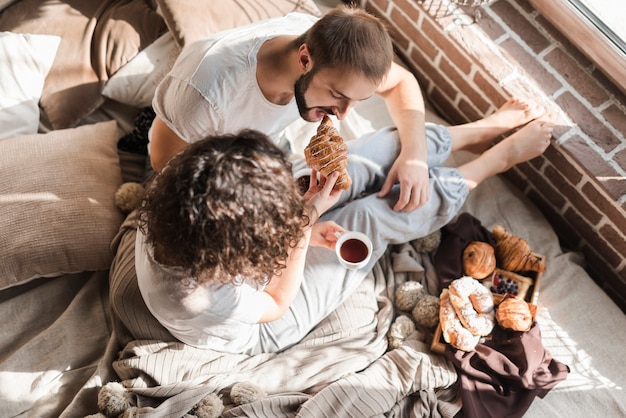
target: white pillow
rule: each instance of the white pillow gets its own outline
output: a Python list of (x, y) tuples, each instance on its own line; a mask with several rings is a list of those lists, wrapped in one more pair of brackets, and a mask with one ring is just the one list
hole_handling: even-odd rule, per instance
[(107, 82), (102, 92), (103, 96), (117, 101), (126, 104), (140, 108), (150, 106), (157, 86), (172, 67), (180, 52), (180, 48), (176, 43), (172, 34), (168, 31), (139, 53), (117, 71)]
[(0, 32), (0, 140), (23, 134), (37, 134), (40, 116), (38, 103), (41, 96), (45, 78), (49, 72), (56, 55), (61, 40), (59, 36), (32, 34), (23, 34), (8, 32)]

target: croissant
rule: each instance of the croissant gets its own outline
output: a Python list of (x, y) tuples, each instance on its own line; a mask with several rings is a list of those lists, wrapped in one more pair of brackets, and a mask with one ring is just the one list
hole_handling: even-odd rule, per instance
[(348, 164), (347, 159), (347, 147), (329, 117), (326, 114), (318, 127), (316, 135), (313, 136), (304, 151), (305, 158), (307, 165), (321, 173), (325, 177), (338, 170), (340, 174), (335, 187), (342, 190), (348, 189), (352, 183), (352, 181), (346, 169)]
[(471, 241), (465, 248), (463, 254), (463, 266), (465, 274), (479, 280), (484, 278), (493, 273), (496, 267), (496, 260), (494, 247), (487, 242), (475, 241)]
[(526, 240), (507, 231), (501, 225), (496, 225), (493, 230), (494, 237), (496, 241), (495, 250), (496, 257), (502, 269), (515, 272), (520, 271), (525, 271), (544, 272), (546, 267), (543, 256), (532, 252)]
[(516, 331), (527, 331), (531, 328), (533, 320), (530, 308), (527, 302), (518, 298), (509, 297), (504, 299), (499, 305), (496, 312), (496, 320), (502, 327)]

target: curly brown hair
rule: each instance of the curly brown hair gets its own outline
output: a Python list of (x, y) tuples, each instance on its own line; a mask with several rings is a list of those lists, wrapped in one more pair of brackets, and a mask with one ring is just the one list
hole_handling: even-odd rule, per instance
[(302, 228), (308, 221), (304, 211), (304, 203), (292, 174), (292, 166), (281, 150), (262, 133), (250, 129), (238, 133), (210, 137), (191, 144), (173, 158), (155, 179), (146, 193), (139, 210), (139, 226), (146, 235), (148, 243), (152, 244), (156, 261), (167, 266), (182, 268), (184, 272), (198, 281), (213, 280), (236, 283), (243, 281), (265, 284), (285, 267), (289, 249), (295, 247), (303, 236)]

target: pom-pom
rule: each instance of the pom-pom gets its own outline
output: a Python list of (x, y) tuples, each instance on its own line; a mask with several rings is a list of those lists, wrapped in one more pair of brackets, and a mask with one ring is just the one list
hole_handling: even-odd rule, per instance
[(128, 182), (122, 184), (115, 193), (114, 200), (117, 207), (125, 213), (131, 212), (139, 206), (145, 190), (141, 184), (133, 182)]
[(416, 331), (415, 325), (409, 317), (405, 315), (401, 315), (396, 318), (393, 324), (392, 324), (388, 333), (388, 341), (390, 349), (395, 349), (402, 345), (406, 338)]
[(189, 414), (196, 416), (198, 418), (215, 418), (219, 417), (222, 413), (224, 409), (224, 405), (221, 398), (215, 393), (211, 393), (204, 398), (193, 407)]
[(413, 240), (411, 244), (416, 251), (420, 253), (428, 253), (432, 252), (438, 248), (440, 244), (441, 240), (441, 230), (437, 230), (432, 233), (424, 237)]
[(136, 418), (138, 415), (138, 408), (136, 407), (132, 407), (123, 412), (125, 413), (123, 413), (119, 418)]
[(255, 385), (249, 382), (239, 382), (234, 385), (231, 389), (230, 396), (232, 401), (237, 405), (249, 403), (257, 400), (262, 397), (266, 395), (262, 389)]
[(418, 301), (420, 299), (426, 295), (426, 293), (421, 283), (414, 281), (408, 281), (401, 284), (395, 291), (395, 304), (398, 310), (407, 311), (412, 310)]
[(120, 382), (109, 382), (100, 389), (97, 402), (100, 411), (108, 417), (117, 417), (133, 406), (131, 402), (130, 397), (125, 387)]
[(439, 316), (440, 302), (439, 297), (427, 294), (417, 302), (412, 311), (413, 318), (418, 325), (428, 328), (433, 328), (439, 323)]

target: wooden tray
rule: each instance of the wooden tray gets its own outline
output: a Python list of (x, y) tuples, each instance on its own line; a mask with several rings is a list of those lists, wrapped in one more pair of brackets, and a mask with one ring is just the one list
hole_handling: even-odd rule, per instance
[[(539, 289), (542, 273), (528, 272), (528, 274), (523, 275), (499, 269), (496, 269), (492, 275), (481, 282), (489, 287), (493, 279), (493, 275), (498, 274), (517, 281), (520, 285), (520, 290), (523, 286), (525, 293), (525, 300), (529, 303), (531, 312), (534, 320), (539, 296)], [(439, 354), (444, 354), (446, 343), (442, 335), (441, 325), (438, 324), (433, 336), (431, 346), (431, 350)], [(497, 305), (501, 302), (505, 295), (493, 293), (494, 299), (494, 304)]]

